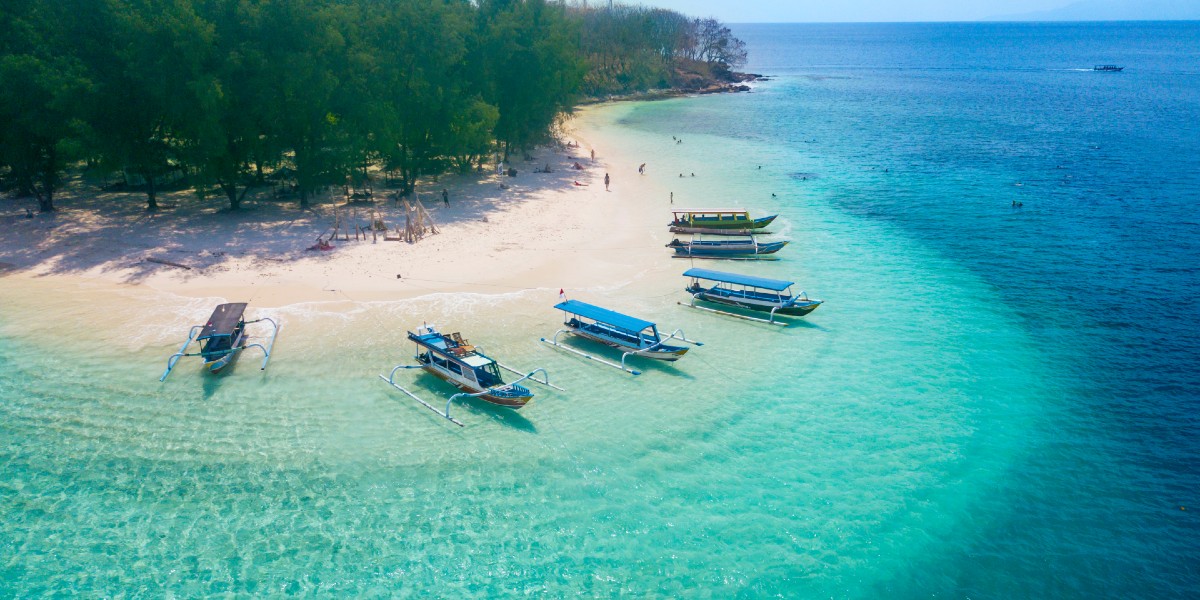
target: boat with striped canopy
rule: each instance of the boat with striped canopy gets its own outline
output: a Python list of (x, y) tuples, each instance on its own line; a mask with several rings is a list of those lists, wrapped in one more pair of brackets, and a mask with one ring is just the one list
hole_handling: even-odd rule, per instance
[[(691, 307), (736, 317), (776, 324), (776, 316), (806, 316), (822, 304), (823, 300), (811, 299), (802, 291), (798, 294), (792, 294), (791, 289), (795, 282), (698, 268), (693, 268), (683, 272), (684, 276), (692, 279), (685, 289), (692, 297)], [(696, 306), (696, 301), (722, 305), (752, 311), (770, 313), (768, 320)]]

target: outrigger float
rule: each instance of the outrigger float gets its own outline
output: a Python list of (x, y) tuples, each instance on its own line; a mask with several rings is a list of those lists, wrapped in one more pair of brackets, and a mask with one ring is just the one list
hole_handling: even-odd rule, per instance
[(760, 243), (750, 236), (744, 240), (701, 240), (697, 239), (687, 242), (675, 239), (665, 246), (674, 249), (676, 258), (690, 258), (752, 260), (771, 255), (782, 249), (789, 242), (783, 241)]
[(760, 230), (770, 224), (778, 215), (774, 215), (753, 219), (749, 216), (749, 212), (743, 209), (684, 209), (672, 211), (673, 220), (669, 224), (671, 233), (694, 233), (716, 235), (748, 235), (752, 233), (767, 233)]
[[(204, 360), (204, 367), (215, 374), (234, 361), (241, 352), (250, 348), (259, 348), (265, 353), (260, 370), (266, 369), (279, 329), (278, 323), (268, 317), (246, 322), (243, 316), (248, 303), (225, 303), (217, 306), (204, 325), (196, 325), (191, 328), (187, 339), (179, 351), (169, 358), (167, 367), (160, 378), (160, 382), (164, 381), (170, 374), (181, 357), (201, 356)], [(246, 326), (261, 322), (269, 323), (273, 329), (267, 346), (258, 343), (247, 344)], [(187, 349), (194, 341), (201, 344), (200, 352), (188, 354)]]
[[(418, 365), (397, 365), (387, 377), (381, 374), (380, 378), (440, 416), (461, 427), (463, 423), (450, 415), (450, 407), (457, 398), (474, 397), (496, 405), (516, 410), (522, 408), (534, 397), (534, 393), (519, 383), (530, 381), (561, 391), (566, 391), (548, 382), (548, 373), (541, 367), (525, 374), (483, 354), (482, 350), (472, 345), (458, 333), (442, 334), (431, 325), (424, 325), (415, 332), (408, 332), (407, 338), (416, 344), (417, 352), (415, 358)], [(411, 391), (396, 383), (394, 379), (396, 372), (403, 369), (422, 369), (464, 391), (450, 396), (443, 411), (422, 399)], [(504, 383), (500, 369), (522, 376), (511, 383)], [(543, 376), (540, 380), (533, 376), (540, 372)]]
[[(805, 316), (820, 306), (823, 301), (808, 298), (805, 292), (793, 295), (791, 291), (792, 282), (698, 268), (693, 268), (684, 272), (683, 276), (693, 278), (685, 290), (693, 296), (690, 304), (679, 303), (680, 305), (737, 318), (778, 325), (785, 324), (776, 320), (776, 316)], [(769, 319), (764, 319), (695, 305), (697, 300), (759, 312), (769, 312)]]
[[(577, 355), (621, 370), (634, 375), (640, 375), (641, 371), (626, 367), (626, 359), (633, 355), (665, 361), (676, 361), (688, 352), (689, 347), (666, 344), (672, 339), (702, 347), (702, 342), (687, 339), (683, 331), (678, 328), (665, 339), (661, 336), (655, 323), (636, 318), (580, 301), (569, 300), (557, 304), (554, 308), (564, 311), (564, 329), (558, 330), (552, 339), (540, 338), (542, 342)], [(557, 338), (564, 333), (580, 336), (624, 351), (619, 364), (581, 351), (560, 343)]]

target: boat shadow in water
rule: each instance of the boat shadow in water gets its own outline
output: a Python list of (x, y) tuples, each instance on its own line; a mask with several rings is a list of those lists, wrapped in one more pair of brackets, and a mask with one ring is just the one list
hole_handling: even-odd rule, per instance
[(210, 373), (206, 367), (198, 374), (202, 380), (202, 395), (205, 400), (209, 400), (219, 391), (222, 380), (231, 374), (237, 367), (237, 360), (215, 373)]
[[(517, 430), (532, 433), (539, 433), (535, 424), (515, 410), (495, 405), (475, 397), (464, 397), (456, 400), (450, 407), (451, 415), (461, 420), (463, 413), (486, 418)], [(462, 390), (427, 372), (421, 371), (413, 379), (414, 386), (412, 390), (420, 395), (426, 401), (441, 410), (445, 410), (445, 405), (451, 396), (468, 390)], [(416, 409), (428, 414), (428, 410), (416, 403), (412, 402)]]

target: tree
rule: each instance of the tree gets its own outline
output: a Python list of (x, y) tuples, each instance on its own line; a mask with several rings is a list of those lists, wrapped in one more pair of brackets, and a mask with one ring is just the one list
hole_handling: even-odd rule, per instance
[(346, 33), (354, 28), (353, 13), (345, 2), (313, 0), (275, 0), (263, 3), (261, 26), (255, 33), (261, 39), (265, 62), (271, 66), (263, 81), (263, 100), (267, 105), (265, 134), (289, 153), (288, 157), (295, 171), (302, 209), (309, 205), (309, 197), (318, 189), (344, 180), (355, 158), (345, 118), (347, 99), (346, 80), (351, 78)]
[(62, 41), (50, 24), (69, 17), (60, 6), (37, 6), (35, 2), (13, 4), (0, 9), (0, 17), (7, 25), (9, 34), (0, 45), (0, 165), (5, 165), (22, 193), (36, 196), (40, 213), (54, 211), (54, 197), (63, 167), (78, 154), (83, 125), (76, 116), (89, 86), (80, 65), (59, 51)]
[(496, 139), (503, 144), (505, 159), (513, 148), (523, 149), (544, 139), (558, 116), (570, 108), (585, 74), (585, 66), (578, 54), (578, 23), (567, 18), (565, 5), (548, 3), (544, 0), (480, 0), (478, 43), (471, 61), (477, 66), (484, 99), (498, 108), (499, 115), (495, 130)]
[(95, 134), (94, 144), (108, 167), (134, 173), (143, 180), (146, 188), (148, 210), (157, 210), (157, 188), (166, 173), (183, 170), (184, 142), (180, 135), (186, 123), (205, 113), (198, 96), (197, 82), (203, 78), (203, 67), (213, 43), (213, 28), (198, 17), (191, 2), (184, 0), (105, 0), (97, 21), (80, 43), (82, 56), (86, 56), (97, 87), (96, 101), (89, 105), (88, 121)]

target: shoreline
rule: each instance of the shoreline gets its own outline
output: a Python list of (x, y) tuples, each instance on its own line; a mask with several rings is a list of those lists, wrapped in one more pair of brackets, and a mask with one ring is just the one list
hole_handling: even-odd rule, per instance
[[(533, 289), (578, 289), (624, 285), (667, 254), (659, 252), (665, 231), (654, 217), (667, 206), (638, 200), (657, 186), (636, 174), (637, 161), (609, 152), (600, 121), (605, 104), (579, 109), (566, 134), (580, 146), (563, 150), (539, 147), (531, 160), (513, 164), (519, 171), (515, 178), (478, 174), (445, 177), (419, 185), (417, 192), (441, 232), (410, 244), (377, 238), (334, 240), (331, 252), (306, 250), (323, 231), (327, 236), (337, 211), (364, 225), (374, 209), (391, 228), (403, 223), (403, 213), (391, 200), (362, 206), (322, 203), (306, 210), (264, 199), (247, 200), (244, 209), (231, 214), (215, 199), (200, 199), (186, 191), (162, 198), (168, 209), (146, 214), (139, 200), (127, 202), (107, 194), (66, 195), (60, 212), (10, 222), (10, 245), (0, 249), (0, 277), (14, 283), (32, 278), (150, 289), (187, 298), (249, 299), (258, 307), (279, 307), (310, 302), (407, 300), (442, 293), (494, 294)], [(440, 189), (450, 189), (450, 206), (442, 205)], [(604, 173), (612, 175), (611, 192), (604, 192)], [(569, 168), (576, 161), (585, 166), (582, 172)], [(593, 147), (598, 151), (594, 162), (586, 158)], [(551, 173), (532, 172), (548, 163)]]

